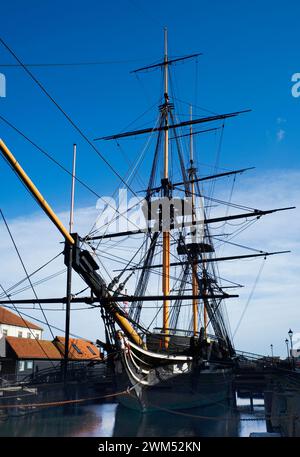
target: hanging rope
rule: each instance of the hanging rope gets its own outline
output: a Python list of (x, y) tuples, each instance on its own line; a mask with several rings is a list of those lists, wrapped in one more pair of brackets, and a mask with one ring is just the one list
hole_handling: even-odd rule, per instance
[(234, 338), (240, 326), (245, 314), (247, 310), (254, 293), (258, 282), (262, 273), (265, 264), (266, 258), (266, 256), (263, 260), (261, 265), (254, 283), (251, 291), (248, 298), (243, 311), (238, 322), (234, 332), (233, 333), (233, 338)]

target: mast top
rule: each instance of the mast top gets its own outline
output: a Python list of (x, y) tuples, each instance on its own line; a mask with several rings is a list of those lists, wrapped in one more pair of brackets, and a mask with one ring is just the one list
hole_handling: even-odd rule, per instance
[(168, 60), (168, 32), (167, 27), (164, 27), (164, 60), (166, 64)]
[(167, 27), (164, 27), (164, 57), (163, 61), (158, 63), (145, 66), (132, 71), (129, 73), (136, 73), (160, 67), (164, 67), (177, 62), (189, 59), (195, 58), (204, 54), (200, 53), (196, 53), (177, 58), (171, 59), (168, 58), (168, 31)]
[[(190, 124), (190, 161), (191, 167), (192, 167), (194, 159), (193, 140), (193, 131), (192, 124)], [(193, 117), (192, 104), (191, 106), (190, 104), (190, 120), (192, 123)]]
[(169, 99), (168, 94), (168, 34), (166, 26), (164, 29), (164, 90), (165, 104), (167, 107)]

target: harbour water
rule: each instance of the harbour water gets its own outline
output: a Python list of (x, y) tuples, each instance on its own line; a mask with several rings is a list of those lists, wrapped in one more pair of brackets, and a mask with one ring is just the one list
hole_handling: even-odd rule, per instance
[(21, 417), (11, 417), (0, 422), (0, 437), (7, 437), (131, 437), (248, 437), (251, 432), (266, 432), (266, 423), (264, 419), (264, 409), (262, 401), (254, 400), (254, 408), (251, 413), (248, 399), (238, 399), (237, 409), (224, 405), (215, 405), (199, 411), (196, 409), (174, 413), (164, 412), (144, 414), (129, 410), (116, 403), (89, 404), (84, 406), (55, 408), (42, 411)]

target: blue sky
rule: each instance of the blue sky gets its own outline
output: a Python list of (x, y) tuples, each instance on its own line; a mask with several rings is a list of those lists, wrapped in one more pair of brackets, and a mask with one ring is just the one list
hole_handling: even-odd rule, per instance
[[(250, 189), (254, 182), (257, 206), (296, 204), (299, 193), (297, 176), (300, 168), (299, 146), (300, 99), (291, 96), (291, 76), (300, 70), (298, 24), (300, 13), (299, 1), (277, 1), (167, 0), (163, 1), (117, 0), (113, 3), (101, 1), (17, 1), (12, 0), (1, 5), (1, 36), (24, 63), (106, 62), (101, 65), (88, 66), (30, 67), (32, 71), (55, 99), (91, 139), (121, 131), (153, 105), (154, 109), (130, 127), (152, 126), (157, 114), (156, 105), (161, 94), (161, 76), (159, 71), (140, 74), (137, 79), (130, 71), (161, 59), (163, 48), (163, 26), (168, 26), (170, 55), (174, 57), (196, 52), (204, 53), (198, 60), (175, 66), (173, 76), (178, 98), (218, 113), (250, 108), (252, 112), (226, 122), (219, 166), (225, 168), (256, 167), (254, 181), (245, 181), (242, 196), (247, 199), (247, 182)], [(0, 72), (6, 76), (7, 96), (0, 99), (0, 115), (5, 117), (69, 169), (71, 165), (72, 145), (78, 143), (78, 175), (101, 195), (110, 195), (120, 182), (82, 139), (21, 68), (2, 66), (16, 62), (0, 44)], [(68, 209), (70, 178), (0, 121), (0, 136), (8, 145), (54, 208), (61, 213)], [(6, 216), (12, 219), (20, 217), (31, 221), (33, 213), (43, 217), (36, 205), (1, 158), (0, 205)], [(284, 353), (285, 347), (281, 343), (287, 327), (292, 325), (298, 315), (294, 282), (285, 292), (294, 302), (282, 321), (281, 302), (277, 299), (278, 318), (264, 343), (263, 327), (255, 347), (251, 341), (251, 331), (244, 333), (239, 343), (242, 347), (264, 352), (272, 337)], [(122, 176), (129, 167), (115, 143), (97, 142), (97, 147)], [(199, 139), (198, 160), (212, 166), (217, 155), (213, 137)], [(284, 268), (291, 279), (297, 274), (296, 257), (289, 257), (283, 265), (277, 264), (267, 278), (267, 294), (278, 280), (274, 270)], [(95, 208), (97, 198), (77, 185), (76, 208)], [(122, 141), (122, 148), (130, 162), (135, 163), (143, 140)], [(29, 265), (34, 241), (25, 239), (23, 251)], [(257, 195), (257, 189), (269, 190), (265, 180), (270, 182), (274, 198)], [(188, 104), (176, 103), (181, 119), (188, 117)], [(297, 248), (296, 229), (291, 232), (288, 248)], [(281, 224), (277, 248), (286, 241)], [(248, 293), (255, 278), (249, 270)], [(80, 319), (74, 319), (75, 330), (80, 333)], [(256, 307), (249, 318), (258, 319)], [(294, 218), (285, 216), (291, 229)], [(141, 169), (142, 179), (146, 177), (146, 166)], [(199, 173), (207, 173), (212, 170), (205, 166)], [(206, 113), (199, 108), (194, 113), (202, 116)], [(236, 308), (235, 320), (239, 319), (240, 309)], [(276, 178), (278, 173), (281, 177), (277, 189)], [(261, 248), (265, 247), (263, 238), (259, 238)], [(15, 268), (12, 264), (7, 282)], [(145, 166), (152, 158), (146, 156)], [(96, 331), (88, 337), (98, 336)], [(287, 183), (292, 175), (291, 186)]]
[[(296, 1), (202, 1), (161, 1), (118, 0), (112, 4), (104, 1), (87, 1), (84, 8), (79, 1), (27, 1), (12, 1), (1, 6), (1, 36), (25, 63), (60, 63), (88, 61), (120, 62), (96, 66), (31, 68), (47, 89), (83, 130), (92, 138), (121, 130), (158, 100), (161, 80), (159, 72), (140, 74), (139, 79), (128, 72), (133, 69), (161, 58), (162, 52), (162, 27), (167, 24), (169, 31), (170, 54), (176, 56), (196, 52), (203, 52), (197, 63), (193, 62), (174, 67), (178, 90), (178, 98), (194, 103), (197, 93), (197, 104), (216, 112), (228, 112), (251, 107), (252, 112), (227, 123), (220, 165), (227, 167), (255, 165), (259, 174), (268, 169), (299, 168), (299, 140), (298, 129), (300, 101), (291, 97), (291, 75), (300, 70), (297, 24), (300, 6)], [(5, 74), (7, 82), (7, 98), (0, 98), (0, 113), (70, 168), (72, 143), (78, 142), (80, 176), (87, 181), (102, 195), (111, 192), (118, 181), (51, 103), (21, 69), (0, 66), (0, 71)], [(1, 122), (1, 135), (37, 182), (56, 209), (64, 209), (68, 203), (68, 178)], [(35, 208), (8, 170), (2, 165), (2, 186), (1, 205), (8, 215), (16, 215)], [(102, 142), (97, 145), (108, 160), (124, 175), (126, 168), (115, 145)], [(84, 190), (78, 189), (77, 204), (94, 204), (94, 197)], [(0, 47), (0, 64), (16, 63), (4, 48)], [(156, 114), (155, 109), (143, 122), (151, 126)], [(124, 143), (128, 154), (135, 154), (131, 150), (132, 143)], [(278, 142), (278, 130), (285, 130), (284, 138)], [(204, 153), (206, 163), (213, 163), (214, 158)], [(12, 206), (12, 195), (16, 202)]]

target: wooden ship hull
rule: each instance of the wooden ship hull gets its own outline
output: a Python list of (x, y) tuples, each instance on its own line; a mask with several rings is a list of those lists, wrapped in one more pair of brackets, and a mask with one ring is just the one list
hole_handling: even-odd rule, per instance
[(232, 397), (232, 369), (213, 362), (208, 362), (195, 357), (184, 355), (160, 354), (141, 349), (137, 345), (130, 343), (127, 339), (123, 339), (121, 346), (121, 356), (115, 361), (115, 371), (117, 384), (120, 391), (127, 390), (126, 394), (119, 396), (119, 402), (129, 408), (145, 412), (197, 408), (227, 401)]

